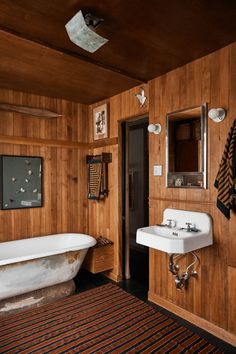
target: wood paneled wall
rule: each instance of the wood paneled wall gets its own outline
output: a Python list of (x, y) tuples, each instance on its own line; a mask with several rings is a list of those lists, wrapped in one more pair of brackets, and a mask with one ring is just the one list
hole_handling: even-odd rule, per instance
[[(88, 232), (87, 217), (87, 198), (86, 193), (87, 177), (85, 165), (86, 149), (70, 148), (64, 148), (63, 143), (68, 141), (68, 147), (71, 142), (86, 142), (88, 139), (87, 110), (86, 106), (63, 100), (44, 97), (6, 90), (0, 90), (0, 101), (16, 104), (48, 109), (64, 115), (58, 118), (40, 118), (9, 112), (0, 111), (0, 154), (43, 156), (44, 204), (42, 208), (7, 210), (0, 210), (0, 242), (23, 238), (63, 232)], [(18, 137), (19, 144), (1, 143), (1, 136), (9, 136), (9, 143), (13, 137)], [(31, 140), (29, 145), (26, 138), (40, 139), (40, 144), (35, 147)], [(59, 146), (50, 147), (52, 139)]]
[[(235, 252), (236, 214), (232, 213), (231, 219), (227, 220), (216, 207), (217, 190), (213, 187), (229, 129), (236, 115), (236, 43), (220, 50), (159, 77), (149, 82), (149, 86), (145, 87), (146, 93), (149, 89), (148, 101), (149, 107), (142, 109), (138, 107), (134, 94), (138, 88), (110, 98), (110, 137), (118, 137), (118, 122), (124, 119), (128, 119), (149, 112), (149, 121), (155, 123), (160, 121), (163, 129), (161, 135), (150, 134), (149, 152), (150, 156), (149, 165), (150, 189), (149, 194), (150, 224), (161, 222), (164, 209), (169, 207), (174, 208), (207, 212), (213, 217), (214, 235), (214, 245), (198, 251), (200, 262), (198, 269), (198, 279), (191, 279), (188, 290), (178, 291), (174, 285), (174, 280), (168, 269), (168, 254), (150, 249), (150, 278), (149, 299), (162, 305), (226, 340), (235, 342), (235, 326), (236, 302), (235, 298), (236, 264)], [(205, 190), (174, 189), (165, 187), (165, 121), (167, 113), (206, 102), (211, 107), (224, 107), (227, 111), (227, 117), (220, 125), (208, 120), (208, 178), (209, 188)], [(118, 147), (106, 148), (110, 152), (115, 152), (111, 166), (111, 183), (112, 193), (105, 203), (89, 204), (89, 219), (97, 222), (96, 228), (88, 227), (97, 235), (104, 233), (115, 242), (115, 259), (114, 278), (119, 279), (121, 264), (116, 262), (120, 261), (121, 245), (120, 214), (119, 203), (120, 143)], [(161, 164), (163, 168), (163, 177), (153, 177), (153, 164)], [(187, 257), (182, 260), (181, 268), (191, 260)], [(103, 219), (103, 223), (98, 222), (99, 217)], [(92, 105), (89, 112), (92, 120), (91, 112)]]
[[(92, 127), (92, 108), (104, 102), (88, 107), (82, 105), (62, 100), (43, 97), (4, 90), (0, 90), (0, 101), (49, 109), (63, 114), (63, 118), (51, 119), (36, 118), (8, 112), (1, 112), (0, 136), (19, 137), (19, 144), (1, 143), (0, 154), (38, 155), (44, 157), (44, 169), (45, 203), (42, 208), (6, 211), (0, 211), (0, 241), (53, 233), (72, 231), (87, 232), (93, 236), (103, 235), (114, 241), (115, 249), (114, 270), (107, 275), (118, 281), (121, 276), (121, 235), (120, 154), (119, 127), (119, 121), (149, 114), (150, 122), (161, 122), (163, 129), (159, 136), (150, 135), (150, 175), (150, 224), (161, 221), (164, 208), (169, 207), (207, 212), (213, 217), (214, 227), (214, 245), (199, 251), (200, 265), (198, 269), (199, 276), (197, 280), (191, 279), (189, 289), (181, 292), (175, 289), (172, 277), (168, 270), (168, 256), (161, 252), (150, 250), (150, 281), (149, 298), (199, 325), (232, 342), (232, 333), (235, 333), (235, 290), (236, 272), (235, 249), (236, 217), (234, 212), (228, 222), (215, 206), (217, 192), (213, 185), (223, 150), (228, 131), (236, 114), (236, 43), (227, 47), (151, 81), (144, 86), (148, 99), (146, 105), (141, 108), (135, 96), (140, 86), (108, 99), (110, 112), (109, 139), (104, 142), (104, 146), (93, 144)], [(199, 104), (207, 101), (210, 107), (223, 107), (227, 109), (227, 119), (220, 124), (216, 124), (209, 120), (208, 141), (208, 174), (209, 188), (205, 190), (169, 189), (165, 188), (165, 119), (166, 113)], [(84, 157), (88, 152), (95, 154), (106, 152), (112, 152), (112, 161), (109, 165), (109, 197), (99, 203), (87, 200), (87, 171)], [(163, 177), (152, 177), (153, 166), (157, 163), (163, 165)], [(43, 139), (40, 144), (24, 144), (24, 138)], [(68, 142), (85, 143), (81, 148), (70, 147)], [(89, 151), (86, 142), (90, 142), (94, 147)], [(182, 267), (189, 260), (185, 258)], [(63, 142), (67, 142), (67, 147), (63, 146)], [(86, 119), (89, 115), (89, 125)]]
[[(150, 223), (161, 222), (163, 211), (167, 207), (207, 212), (213, 217), (214, 245), (198, 251), (200, 262), (198, 269), (199, 277), (195, 280), (191, 279), (189, 289), (181, 292), (175, 288), (172, 275), (168, 271), (168, 255), (159, 251), (150, 250), (150, 262), (151, 266), (149, 298), (168, 307), (164, 300), (176, 305), (226, 330), (232, 331), (232, 302), (228, 302), (229, 293), (234, 294), (232, 280), (235, 275), (233, 271), (228, 272), (229, 266), (236, 267), (235, 251), (236, 217), (236, 213), (231, 213), (231, 217), (228, 221), (216, 207), (217, 190), (213, 186), (225, 144), (228, 132), (236, 116), (235, 103), (236, 89), (235, 85), (236, 55), (236, 45), (233, 44), (199, 60), (193, 62), (150, 82), (150, 122), (159, 121), (165, 128), (165, 115), (169, 112), (207, 102), (210, 108), (215, 107), (224, 107), (227, 111), (227, 118), (219, 125), (208, 119), (208, 183), (210, 187), (206, 190), (170, 189), (165, 188), (165, 173), (160, 177), (153, 177), (152, 170), (154, 163), (162, 164), (165, 172), (165, 132), (157, 137), (150, 136)], [(182, 266), (189, 261), (187, 257), (183, 262)]]
[[(107, 142), (108, 146), (91, 150), (91, 154), (99, 154), (103, 152), (108, 152), (112, 153), (112, 162), (108, 164), (108, 182), (109, 196), (105, 200), (98, 202), (89, 200), (88, 204), (89, 224), (89, 233), (97, 238), (101, 234), (114, 242), (114, 269), (106, 274), (115, 280), (121, 280), (121, 260), (122, 256), (121, 233), (121, 197), (120, 193), (121, 181), (121, 174), (120, 165), (121, 167), (120, 153), (121, 146), (119, 140), (117, 144), (109, 146), (109, 139)], [(111, 97), (109, 100), (100, 102), (89, 107), (90, 124), (89, 131), (89, 141), (93, 142), (92, 115), (93, 108), (107, 102), (109, 109), (109, 134), (110, 142), (113, 143), (113, 138), (118, 138), (119, 122), (122, 120), (128, 119), (144, 115), (148, 112), (149, 100), (147, 99), (146, 103), (142, 108), (135, 96), (141, 88), (139, 86), (135, 88), (124, 92), (118, 95)], [(148, 95), (148, 84), (142, 86), (145, 90), (145, 95)]]
[(22, 92), (0, 89), (0, 101), (6, 103), (10, 103), (18, 105), (23, 105), (32, 107), (49, 109), (63, 115), (62, 117), (56, 118), (39, 118), (12, 112), (0, 111), (1, 118), (0, 131), (0, 135), (4, 135), (48, 139), (65, 140), (75, 142), (87, 142), (88, 138), (87, 115), (87, 106), (69, 101), (24, 93)]

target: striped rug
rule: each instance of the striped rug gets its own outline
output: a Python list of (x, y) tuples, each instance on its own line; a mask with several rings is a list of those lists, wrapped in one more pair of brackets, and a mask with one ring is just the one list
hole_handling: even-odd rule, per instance
[(124, 291), (115, 285), (110, 283), (81, 293), (42, 307), (11, 316), (0, 322), (0, 353), (19, 353), (24, 354), (31, 353), (117, 353), (216, 353), (222, 352), (202, 338), (169, 317), (161, 313), (142, 301)]

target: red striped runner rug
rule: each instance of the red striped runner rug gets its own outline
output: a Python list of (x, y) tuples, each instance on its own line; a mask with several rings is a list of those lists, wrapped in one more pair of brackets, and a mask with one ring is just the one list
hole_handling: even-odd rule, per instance
[(42, 353), (103, 353), (178, 353), (222, 353), (221, 351), (193, 332), (169, 317), (159, 312), (146, 303), (127, 293), (115, 285), (110, 283), (58, 301), (54, 303), (8, 317), (0, 322), (0, 353), (19, 353), (23, 354)]

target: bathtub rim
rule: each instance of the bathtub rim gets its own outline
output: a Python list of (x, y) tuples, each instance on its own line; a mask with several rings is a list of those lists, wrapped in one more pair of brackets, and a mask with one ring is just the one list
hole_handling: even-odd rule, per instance
[(0, 259), (0, 267), (18, 263), (31, 260), (50, 256), (54, 255), (61, 254), (68, 252), (78, 251), (80, 250), (87, 249), (94, 246), (97, 242), (95, 238), (89, 235), (81, 233), (71, 233), (67, 233), (51, 234), (34, 237), (24, 238), (22, 239), (3, 242), (0, 242), (0, 246), (1, 248), (1, 244), (8, 244), (15, 242), (16, 244), (21, 241), (30, 240), (40, 239), (43, 238), (58, 237), (68, 235), (77, 236), (81, 236), (85, 237), (85, 241), (83, 244), (71, 246), (67, 245), (67, 247), (59, 248), (54, 249), (47, 252), (36, 253), (32, 253), (29, 255), (19, 256), (14, 258)]

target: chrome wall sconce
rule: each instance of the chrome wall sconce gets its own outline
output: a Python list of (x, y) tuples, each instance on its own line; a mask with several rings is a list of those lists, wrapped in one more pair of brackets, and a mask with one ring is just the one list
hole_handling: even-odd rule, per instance
[(149, 124), (148, 127), (148, 129), (147, 127), (149, 133), (153, 133), (156, 134), (156, 135), (161, 133), (161, 124), (159, 123), (155, 123), (157, 124)]
[(222, 108), (213, 108), (208, 111), (208, 117), (214, 121), (216, 123), (222, 122), (225, 119), (226, 115), (226, 111)]

